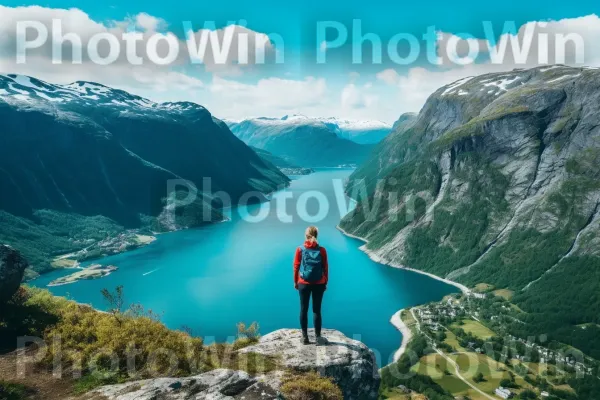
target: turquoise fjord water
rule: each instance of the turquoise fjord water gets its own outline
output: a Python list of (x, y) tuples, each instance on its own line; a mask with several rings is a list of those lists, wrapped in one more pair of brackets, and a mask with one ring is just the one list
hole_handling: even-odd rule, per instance
[[(351, 170), (329, 169), (295, 179), (287, 190), (276, 193), (268, 204), (270, 211), (263, 221), (252, 223), (240, 217), (244, 212), (256, 216), (260, 207), (267, 208), (266, 204), (233, 209), (231, 221), (195, 229), (160, 235), (156, 241), (147, 247), (98, 260), (101, 264), (114, 264), (120, 269), (106, 278), (50, 288), (55, 295), (66, 295), (79, 302), (88, 303), (100, 309), (105, 307), (100, 290), (123, 285), (127, 303), (140, 303), (149, 309), (162, 314), (162, 321), (171, 328), (190, 327), (196, 335), (212, 340), (223, 341), (236, 334), (236, 322), (259, 322), (263, 334), (277, 329), (298, 327), (299, 298), (293, 286), (292, 264), (295, 248), (302, 244), (304, 228), (309, 224), (297, 211), (300, 195), (317, 190), (329, 201), (329, 211), (319, 223), (320, 243), (329, 250), (330, 280), (323, 304), (324, 327), (338, 330), (365, 343), (377, 353), (380, 366), (390, 362), (401, 341), (401, 335), (388, 321), (398, 309), (441, 299), (444, 295), (458, 291), (455, 287), (417, 273), (388, 267), (374, 262), (358, 248), (362, 242), (345, 236), (336, 229), (341, 217), (334, 188), (350, 175)], [(285, 196), (290, 197), (285, 203), (294, 221), (283, 223), (277, 215), (276, 206)], [(49, 281), (73, 271), (57, 271), (32, 282), (37, 286), (45, 286)], [(306, 204), (306, 211), (313, 216), (318, 213), (318, 202), (312, 197)]]

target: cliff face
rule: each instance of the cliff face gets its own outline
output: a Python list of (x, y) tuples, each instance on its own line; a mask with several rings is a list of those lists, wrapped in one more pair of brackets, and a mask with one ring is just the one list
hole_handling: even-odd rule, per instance
[[(371, 198), (360, 202), (356, 210), (345, 218), (340, 226), (350, 233), (367, 238), (369, 250), (386, 260), (420, 269), (470, 285), (485, 283), (515, 291), (515, 301), (525, 309), (536, 333), (556, 332), (558, 338), (600, 354), (600, 347), (591, 348), (586, 337), (591, 334), (578, 328), (576, 324), (599, 323), (600, 300), (594, 294), (600, 290), (598, 248), (600, 189), (600, 70), (554, 66), (467, 78), (439, 89), (430, 97), (418, 116), (407, 116), (397, 123), (393, 132), (355, 173), (348, 188), (350, 193), (359, 189), (361, 178), (367, 186)], [(381, 206), (370, 216), (366, 211), (379, 202)], [(560, 304), (560, 313), (549, 312), (555, 304)], [(562, 290), (568, 277), (569, 287)]]
[(246, 372), (223, 369), (219, 369), (187, 378), (160, 378), (102, 387), (84, 396), (85, 400), (106, 400), (201, 399), (228, 400), (236, 399), (264, 400), (285, 398), (280, 391), (282, 378), (284, 371), (304, 372), (316, 371), (322, 376), (332, 378), (333, 382), (340, 388), (345, 400), (368, 400), (377, 398), (380, 379), (373, 352), (361, 342), (347, 338), (340, 332), (332, 330), (324, 330), (322, 335), (329, 340), (329, 344), (321, 346), (301, 344), (301, 332), (297, 330), (283, 329), (271, 333), (261, 338), (258, 344), (239, 350), (240, 352), (260, 354), (273, 358), (279, 362), (279, 369), (259, 377), (250, 375)]

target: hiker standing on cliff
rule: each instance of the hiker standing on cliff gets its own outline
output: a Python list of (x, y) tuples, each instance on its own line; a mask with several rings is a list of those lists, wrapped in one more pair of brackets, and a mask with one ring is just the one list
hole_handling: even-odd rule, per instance
[(317, 344), (324, 344), (328, 341), (321, 336), (322, 321), (321, 310), (322, 301), (328, 280), (328, 262), (326, 249), (317, 243), (318, 229), (314, 226), (309, 226), (305, 232), (305, 240), (304, 245), (296, 249), (294, 261), (294, 284), (300, 295), (300, 321), (304, 344), (310, 344), (308, 333), (308, 309), (311, 297), (312, 295), (313, 322), (315, 330)]

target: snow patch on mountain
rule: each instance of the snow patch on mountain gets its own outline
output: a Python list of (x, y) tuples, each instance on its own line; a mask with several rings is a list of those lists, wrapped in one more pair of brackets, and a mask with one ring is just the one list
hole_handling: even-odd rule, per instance
[(79, 105), (115, 107), (139, 109), (157, 109), (182, 112), (196, 110), (204, 112), (205, 108), (197, 104), (189, 102), (178, 102), (158, 103), (129, 93), (122, 90), (112, 88), (92, 82), (79, 81), (64, 85), (52, 84), (24, 75), (11, 74), (5, 75), (0, 74), (0, 99), (10, 103), (21, 102), (27, 103), (28, 107), (35, 106), (44, 107), (49, 103), (61, 103), (66, 104), (71, 103)]
[(242, 120), (224, 119), (222, 120), (231, 127), (243, 123), (250, 123), (255, 126), (278, 128), (283, 129), (292, 127), (307, 126), (320, 127), (329, 129), (336, 133), (338, 137), (350, 140), (360, 144), (374, 144), (379, 142), (391, 132), (392, 125), (379, 120), (357, 120), (341, 119), (333, 117), (310, 117), (299, 114), (290, 114), (280, 118), (264, 117), (255, 117)]

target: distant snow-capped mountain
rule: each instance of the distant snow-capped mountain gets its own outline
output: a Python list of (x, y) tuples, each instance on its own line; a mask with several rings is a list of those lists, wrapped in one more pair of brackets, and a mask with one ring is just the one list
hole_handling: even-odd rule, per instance
[(360, 144), (345, 137), (349, 135), (350, 130), (342, 132), (339, 126), (327, 119), (310, 118), (300, 115), (291, 115), (280, 118), (269, 118), (265, 117), (253, 118), (240, 121), (225, 120), (233, 133), (239, 138), (249, 145), (269, 152), (301, 167), (328, 167), (346, 164), (357, 164), (363, 161), (373, 145)]
[(374, 144), (378, 143), (386, 137), (391, 131), (393, 125), (377, 120), (355, 120), (341, 119), (333, 117), (309, 117), (297, 114), (293, 114), (278, 118), (261, 117), (238, 120), (223, 119), (230, 126), (246, 121), (252, 121), (253, 124), (264, 127), (279, 127), (284, 128), (294, 126), (309, 126), (318, 127), (324, 125), (336, 133), (340, 138), (347, 139), (359, 144)]
[(57, 109), (68, 108), (68, 105), (75, 106), (101, 106), (124, 107), (148, 109), (156, 109), (172, 111), (206, 110), (203, 106), (189, 102), (177, 102), (157, 103), (122, 90), (113, 88), (92, 82), (79, 81), (64, 85), (51, 84), (29, 76), (9, 74), (10, 75), (0, 75), (0, 96), (5, 102), (15, 105), (20, 104), (24, 106), (46, 106), (54, 104)]

